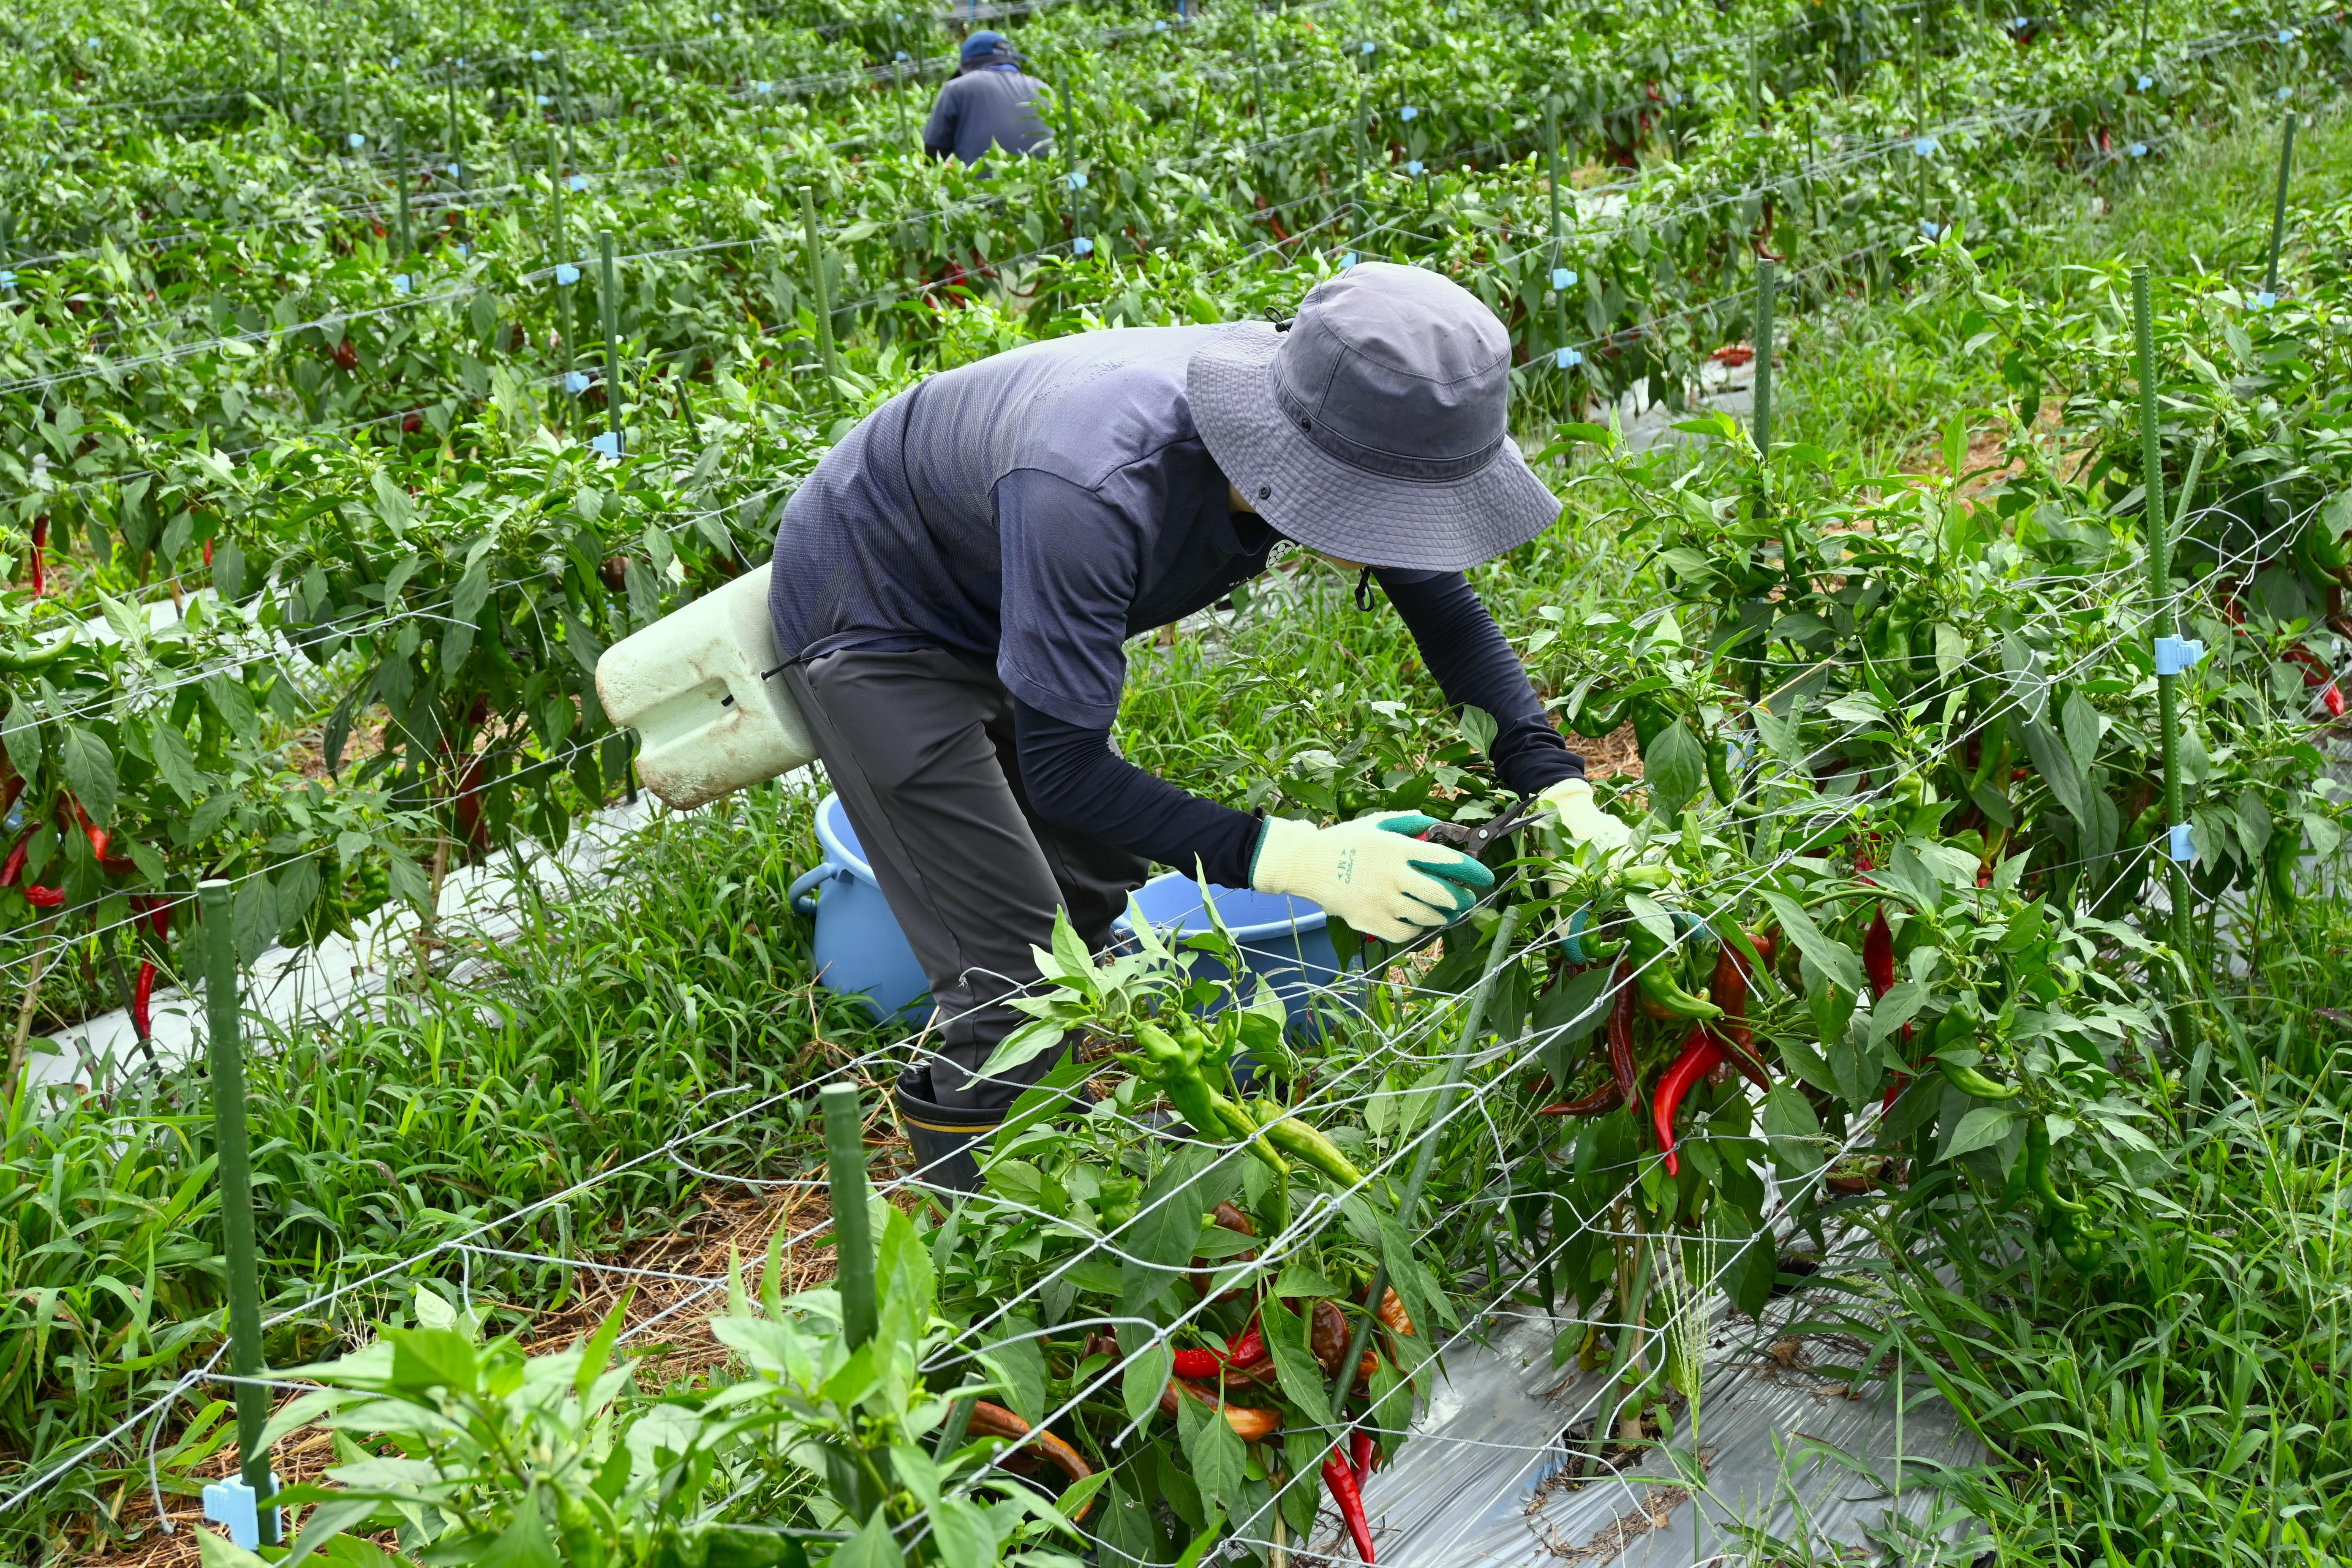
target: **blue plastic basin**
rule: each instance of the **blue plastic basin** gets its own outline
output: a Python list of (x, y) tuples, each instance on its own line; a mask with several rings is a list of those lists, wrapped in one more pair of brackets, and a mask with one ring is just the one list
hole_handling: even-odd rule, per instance
[[(910, 1027), (920, 1027), (930, 1011), (929, 983), (891, 912), (837, 796), (828, 795), (816, 808), (815, 829), (826, 859), (794, 881), (789, 893), (795, 910), (814, 917), (814, 955), (821, 985), (838, 994), (860, 994), (877, 1022), (894, 1016)], [(1283, 1000), (1294, 1027), (1307, 1024), (1318, 997), (1342, 980), (1322, 908), (1303, 899), (1211, 885), (1210, 891), (1220, 918), (1243, 949), (1245, 969), (1271, 984)], [(1171, 941), (1211, 929), (1200, 886), (1191, 878), (1172, 871), (1153, 879), (1134, 892), (1130, 912), (1114, 922), (1117, 935), (1129, 935), (1135, 910)], [(1193, 952), (1183, 955), (1193, 975), (1213, 980), (1230, 978), (1228, 967), (1209, 954)], [(1350, 987), (1361, 983), (1351, 970)]]
[(929, 982), (892, 914), (837, 796), (828, 795), (816, 810), (815, 829), (826, 859), (793, 882), (789, 895), (795, 910), (814, 916), (814, 954), (820, 984), (838, 994), (861, 994), (877, 1022), (894, 1016), (910, 1027), (919, 1027), (930, 1012)]
[[(1137, 910), (1170, 941), (1211, 930), (1207, 905), (1213, 900), (1218, 916), (1243, 950), (1245, 970), (1268, 983), (1282, 998), (1294, 1028), (1307, 1026), (1317, 1003), (1332, 1000), (1328, 994), (1343, 981), (1324, 910), (1307, 900), (1210, 884), (1205, 900), (1200, 885), (1191, 877), (1172, 871), (1153, 879), (1134, 893), (1130, 911), (1114, 923), (1120, 935), (1130, 933)], [(1228, 967), (1207, 953), (1186, 954), (1192, 974), (1217, 981), (1231, 978)], [(1360, 975), (1351, 965), (1345, 994), (1351, 996), (1360, 985)]]

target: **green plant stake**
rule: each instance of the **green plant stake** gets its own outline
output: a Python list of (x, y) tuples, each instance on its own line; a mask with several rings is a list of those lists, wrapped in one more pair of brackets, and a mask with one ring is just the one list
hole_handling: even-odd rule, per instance
[(899, 132), (902, 144), (911, 146), (912, 142), (906, 101), (903, 61), (894, 58), (892, 64), (894, 89), (893, 96), (897, 102)]
[[(1516, 904), (1502, 910), (1492, 938), (1482, 977), (1467, 1002), (1464, 1028), (1433, 1104), (1426, 1135), (1420, 1144), (1397, 1211), (1398, 1224), (1412, 1235), (1419, 1197), (1433, 1163), (1438, 1140), (1435, 1131), (1445, 1121), (1466, 1075), (1468, 1063), (1485, 1023), (1485, 1016), (1520, 913)], [(1342, 1423), (1356, 1372), (1368, 1345), (1390, 1279), (1385, 1260), (1373, 1269), (1364, 1310), (1333, 1382), (1330, 1419), (1335, 1425)]]
[(229, 1315), (231, 1372), (239, 1380), (235, 1388), (241, 1476), (254, 1495), (264, 1545), (278, 1545), (277, 1512), (268, 1505), (274, 1491), (268, 1453), (258, 1442), (272, 1403), (263, 1377), (261, 1327), (241, 1037), (241, 1006), (229, 881), (212, 878), (199, 883), (198, 899), (204, 945), (210, 1078), (215, 1120)]
[(2284, 117), (2279, 168), (2274, 197), (2273, 218), (2270, 241), (2264, 293), (2268, 301), (2275, 300), (2279, 284), (2279, 266), (2285, 222), (2294, 137), (2298, 116), (2291, 110)]
[(1562, 237), (1560, 216), (1559, 144), (1557, 113), (1548, 100), (1544, 113), (1544, 142), (1546, 157), (1549, 207), (1549, 234), (1553, 245), (1553, 266), (1559, 266), (1559, 247)]
[[(2139, 385), (2145, 521), (2152, 599), (2151, 637), (2158, 644), (2177, 637), (2177, 617), (2171, 592), (2168, 530), (2166, 519), (2148, 268), (2143, 263), (2132, 268), (2136, 360)], [(2178, 756), (2179, 716), (2178, 675), (2163, 673), (2167, 663), (2159, 651), (2158, 681), (2166, 822), (2173, 827), (2184, 823), (2184, 806)], [(2189, 890), (2184, 862), (2168, 854), (2171, 903), (2171, 939), (2177, 952), (2186, 955), (2190, 937)], [(2196, 466), (2201, 466), (2202, 449), (2189, 479), (2193, 490)]]
[(411, 218), (410, 199), (411, 174), (404, 138), (404, 122), (395, 120), (393, 130), (397, 194), (397, 253), (402, 258), (409, 254), (414, 245)]
[(821, 360), (828, 381), (838, 376), (841, 369), (834, 331), (831, 284), (819, 226), (814, 188), (803, 185), (800, 192), (804, 226), (808, 269), (816, 303), (815, 316)]
[(866, 1342), (875, 1334), (877, 1320), (874, 1266), (861, 1110), (856, 1088), (847, 1083), (833, 1083), (822, 1089), (819, 1095), (826, 1142), (831, 1207), (836, 1245), (836, 1287), (842, 1302), (844, 1332), (852, 1350)]
[(620, 396), (621, 378), (617, 328), (617, 300), (614, 236), (609, 229), (600, 231), (601, 275), (601, 317), (605, 347), (605, 384), (609, 429), (613, 441), (614, 458), (621, 456), (623, 447), (623, 419)]
[(462, 193), (467, 187), (464, 167), (457, 107), (455, 60), (451, 59), (446, 64), (447, 159), (451, 176)]
[(1771, 441), (1772, 355), (1775, 329), (1774, 318), (1777, 287), (1777, 268), (1771, 259), (1759, 259), (1752, 343), (1755, 358), (1752, 435), (1760, 457), (1769, 456)]

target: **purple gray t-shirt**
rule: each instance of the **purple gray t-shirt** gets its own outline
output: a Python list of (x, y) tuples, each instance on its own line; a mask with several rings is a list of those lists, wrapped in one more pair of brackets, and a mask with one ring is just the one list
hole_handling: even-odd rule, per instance
[[(1213, 879), (1245, 883), (1255, 820), (1192, 798), (1118, 762), (1108, 742), (1126, 678), (1125, 641), (1216, 603), (1263, 570), (1278, 536), (1257, 517), (1231, 511), (1228, 483), (1192, 425), (1185, 384), (1190, 357), (1229, 326), (1109, 329), (1032, 344), (929, 377), (887, 401), (834, 447), (787, 504), (775, 545), (771, 605), (782, 650), (808, 660), (841, 650), (944, 647), (991, 663), (1021, 706), (1021, 761), (1034, 802), (1050, 818), (1186, 868), (1213, 837)], [(1382, 571), (1379, 577), (1450, 700), (1486, 708), (1501, 726), (1492, 756), (1503, 783), (1528, 794), (1580, 771), (1532, 692), (1519, 662), (1461, 574)]]

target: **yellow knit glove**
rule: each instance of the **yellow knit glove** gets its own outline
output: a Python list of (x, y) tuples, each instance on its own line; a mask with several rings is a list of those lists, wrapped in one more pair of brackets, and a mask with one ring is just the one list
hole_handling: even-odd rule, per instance
[(1266, 817), (1251, 869), (1251, 886), (1260, 892), (1289, 894), (1312, 900), (1361, 934), (1394, 943), (1451, 922), (1472, 908), (1475, 890), (1493, 886), (1493, 874), (1475, 859), (1443, 846), (1421, 842), (1414, 836), (1436, 825), (1435, 819), (1417, 813), (1381, 813), (1325, 828), (1286, 818)]

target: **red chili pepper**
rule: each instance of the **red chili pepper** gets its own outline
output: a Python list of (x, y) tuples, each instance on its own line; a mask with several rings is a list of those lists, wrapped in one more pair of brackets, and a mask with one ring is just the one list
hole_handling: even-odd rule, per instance
[(1267, 1352), (1261, 1327), (1255, 1316), (1246, 1329), (1226, 1352), (1197, 1348), (1174, 1351), (1174, 1373), (1181, 1378), (1205, 1380), (1216, 1378), (1227, 1368), (1247, 1368), (1264, 1360)]
[(1895, 984), (1895, 956), (1891, 929), (1882, 903), (1875, 908), (1873, 921), (1864, 938), (1863, 952), (1864, 963), (1874, 1002), (1881, 999)]
[(1748, 978), (1745, 960), (1729, 941), (1719, 945), (1718, 957), (1709, 988), (1709, 996), (1727, 1015), (1713, 1035), (1722, 1058), (1757, 1087), (1769, 1092), (1772, 1085), (1769, 1073), (1753, 1049), (1753, 1031), (1744, 1019)]
[(31, 831), (29, 828), (17, 841), (7, 856), (5, 862), (0, 864), (0, 888), (13, 887), (21, 874), (27, 857)]
[(151, 1016), (151, 1001), (158, 967), (151, 961), (142, 961), (137, 976), (131, 1010), (131, 1015), (137, 1039), (143, 1044), (152, 1037)]
[(1625, 1103), (1624, 1095), (1613, 1080), (1585, 1098), (1577, 1100), (1558, 1102), (1538, 1108), (1534, 1113), (1539, 1116), (1562, 1116), (1586, 1118), (1601, 1115), (1615, 1110)]
[(1693, 1027), (1678, 1057), (1661, 1078), (1654, 1097), (1654, 1125), (1659, 1149), (1664, 1155), (1669, 1175), (1679, 1175), (1673, 1123), (1674, 1113), (1691, 1086), (1721, 1059), (1721, 1048), (1703, 1024)]
[[(208, 537), (202, 543), (202, 558), (205, 568), (211, 568), (214, 557), (214, 541)], [(414, 431), (415, 426), (404, 426), (404, 429)]]
[(79, 801), (68, 795), (66, 799), (92, 849), (95, 858), (103, 864), (110, 837), (109, 831), (97, 826)]
[(59, 907), (65, 900), (65, 894), (61, 887), (44, 887), (35, 886), (25, 889), (26, 896), (29, 901), (37, 907), (47, 909)]
[(1634, 1064), (1633, 1034), (1635, 997), (1629, 962), (1620, 960), (1612, 977), (1617, 989), (1615, 1003), (1606, 1027), (1606, 1043), (1612, 1075), (1622, 1103), (1634, 1103), (1638, 1095), (1638, 1079)]
[(1339, 1447), (1335, 1446), (1320, 1468), (1322, 1477), (1347, 1525), (1361, 1561), (1368, 1565), (1375, 1563), (1373, 1538), (1361, 1500), (1359, 1485)]
[(31, 536), (32, 549), (30, 558), (33, 594), (37, 598), (44, 595), (46, 591), (45, 548), (49, 528), (49, 518), (46, 513), (35, 520)]
[(1360, 1427), (1350, 1435), (1349, 1450), (1349, 1468), (1360, 1490), (1361, 1485), (1372, 1471), (1377, 1462), (1378, 1455), (1375, 1440), (1370, 1432)]

